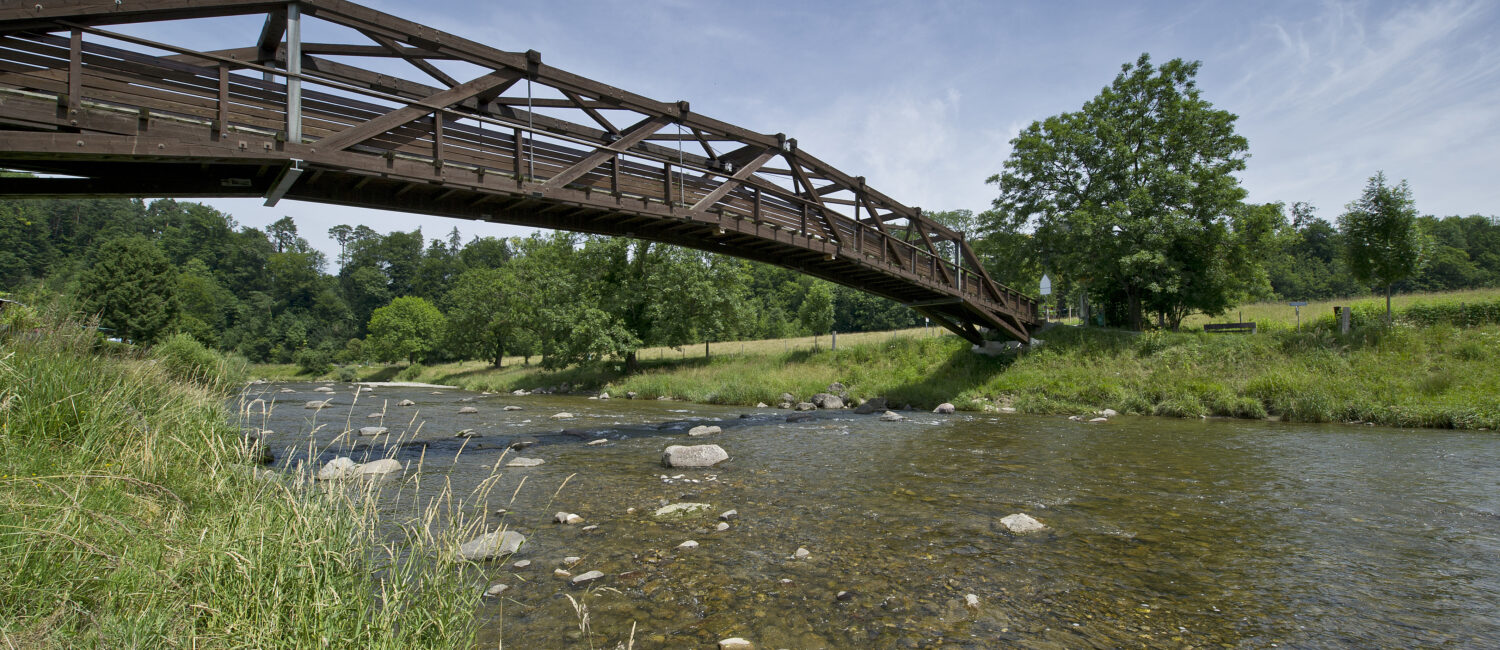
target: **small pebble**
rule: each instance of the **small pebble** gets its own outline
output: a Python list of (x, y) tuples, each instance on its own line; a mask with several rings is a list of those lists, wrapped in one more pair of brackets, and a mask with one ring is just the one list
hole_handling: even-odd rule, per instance
[(588, 526), (584, 526), (579, 530), (586, 531), (592, 531), (597, 529), (599, 525), (590, 525)]
[(970, 593), (965, 596), (965, 602), (967, 607), (972, 608), (978, 608), (980, 604), (980, 598), (975, 594)]
[(853, 598), (854, 595), (853, 592), (847, 591), (839, 591), (836, 595), (836, 600), (841, 601), (847, 601)]
[(810, 555), (810, 551), (803, 547), (799, 547), (794, 553), (793, 557), (800, 560), (803, 559), (807, 559)]
[(737, 510), (729, 510), (720, 514), (718, 517), (721, 521), (728, 521), (737, 517), (738, 515)]
[(559, 577), (568, 578), (572, 576), (571, 572), (560, 568), (554, 570), (554, 575)]
[(530, 566), (532, 562), (529, 560), (519, 560), (512, 564), (513, 568), (518, 569), (524, 569)]
[(715, 531), (722, 532), (728, 530), (730, 527), (729, 523), (721, 522), (717, 524)]
[(494, 597), (499, 595), (508, 589), (508, 585), (497, 583), (490, 586), (486, 591), (486, 596)]
[(693, 540), (688, 540), (678, 545), (678, 548), (682, 548), (691, 549), (699, 547), (699, 543)]
[(605, 575), (601, 572), (596, 570), (592, 570), (579, 575), (576, 577), (572, 578), (572, 584), (580, 584), (598, 579)]

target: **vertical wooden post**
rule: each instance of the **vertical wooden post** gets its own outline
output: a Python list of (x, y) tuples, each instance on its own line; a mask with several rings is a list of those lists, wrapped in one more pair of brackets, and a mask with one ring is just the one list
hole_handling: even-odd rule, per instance
[(672, 180), (672, 166), (669, 161), (663, 165), (664, 198), (667, 205), (671, 206), (673, 203)]
[(523, 162), (522, 131), (520, 128), (513, 128), (513, 145), (512, 149), (513, 161), (513, 169), (514, 177), (519, 180), (522, 179)]
[(801, 202), (801, 211), (800, 232), (803, 237), (807, 237), (808, 206), (807, 206), (806, 202)]
[(753, 219), (757, 226), (757, 233), (761, 215), (761, 198), (762, 196), (760, 187), (755, 187), (753, 190)]
[(444, 116), (443, 111), (439, 110), (434, 112), (433, 117), (433, 144), (432, 148), (433, 164), (436, 169), (441, 169), (443, 165), (444, 147), (443, 141), (444, 135)]
[(217, 138), (222, 138), (227, 131), (229, 118), (229, 69), (227, 65), (221, 63), (219, 67), (217, 118), (215, 132)]
[(82, 81), (83, 73), (81, 68), (82, 64), (82, 30), (75, 29), (71, 31), (68, 78), (68, 92), (67, 107), (69, 119), (76, 120), (79, 116), (79, 112), (81, 108)]
[(620, 167), (621, 161), (619, 155), (617, 154), (611, 157), (611, 191), (613, 195), (618, 195), (620, 191)]

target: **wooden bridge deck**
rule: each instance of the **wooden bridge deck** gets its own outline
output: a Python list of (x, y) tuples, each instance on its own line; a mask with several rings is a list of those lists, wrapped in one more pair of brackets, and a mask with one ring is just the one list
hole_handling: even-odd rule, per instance
[[(54, 0), (0, 9), (0, 167), (58, 176), (0, 179), (0, 197), (107, 196), (265, 196), (270, 204), (284, 198), (648, 239), (772, 263), (902, 302), (976, 343), (986, 329), (1024, 341), (1038, 318), (1035, 300), (991, 281), (960, 235), (799, 149), (795, 139), (758, 133), (693, 113), (686, 102), (659, 102), (544, 65), (538, 52), (504, 52), (341, 0), (135, 0), (118, 6), (113, 0)], [(264, 14), (263, 27), (239, 48), (205, 52), (105, 30), (111, 24), (189, 19), (210, 23), (245, 14)], [(355, 29), (368, 43), (309, 43), (299, 36), (307, 18)], [(352, 64), (373, 57), (404, 61), (432, 80), (426, 84)], [(454, 61), (480, 66), (486, 73), (462, 82), (444, 68)]]

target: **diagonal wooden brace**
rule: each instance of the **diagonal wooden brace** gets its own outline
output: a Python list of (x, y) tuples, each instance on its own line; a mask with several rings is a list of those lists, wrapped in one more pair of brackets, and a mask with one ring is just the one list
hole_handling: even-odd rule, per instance
[(538, 190), (542, 192), (563, 187), (596, 168), (608, 160), (641, 142), (667, 124), (673, 122), (672, 118), (665, 116), (654, 116), (646, 119), (629, 128), (619, 139), (607, 146), (596, 150), (578, 162), (546, 181)]
[(522, 73), (515, 71), (491, 73), (429, 96), (410, 106), (400, 108), (358, 125), (343, 130), (318, 141), (315, 145), (320, 152), (329, 153), (343, 150), (426, 115), (443, 109), (495, 88), (511, 83), (520, 78)]
[(711, 206), (722, 198), (735, 187), (739, 185), (767, 162), (776, 156), (780, 152), (768, 149), (748, 163), (739, 168), (734, 174), (692, 206), (691, 210), (698, 211)]

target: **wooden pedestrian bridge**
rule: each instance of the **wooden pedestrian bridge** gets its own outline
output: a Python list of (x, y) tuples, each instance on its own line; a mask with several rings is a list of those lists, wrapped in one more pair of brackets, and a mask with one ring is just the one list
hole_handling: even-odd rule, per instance
[[(902, 302), (971, 341), (1000, 337), (1026, 341), (1038, 320), (1035, 300), (991, 280), (961, 235), (798, 148), (796, 139), (760, 133), (692, 112), (687, 101), (661, 102), (546, 65), (537, 51), (509, 52), (341, 0), (19, 0), (0, 4), (0, 168), (35, 172), (35, 176), (0, 178), (2, 197), (264, 197), (270, 206), (282, 198), (645, 239), (770, 263)], [(161, 32), (129, 25), (170, 22), (170, 31), (237, 47), (206, 51), (137, 36)]]

